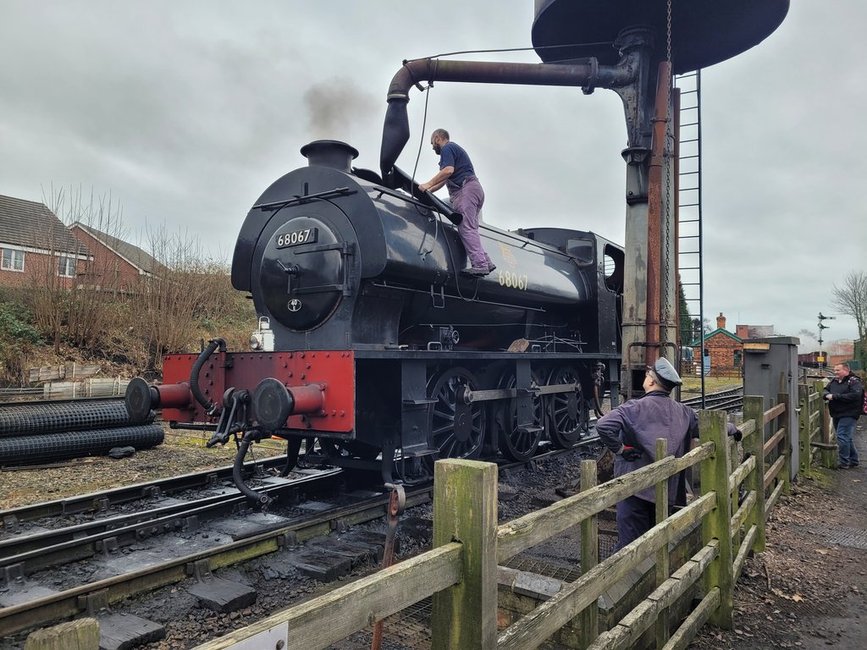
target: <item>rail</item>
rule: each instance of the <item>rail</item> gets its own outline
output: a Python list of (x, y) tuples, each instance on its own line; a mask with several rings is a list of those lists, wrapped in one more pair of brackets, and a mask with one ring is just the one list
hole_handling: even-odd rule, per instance
[[(704, 407), (709, 410), (722, 410), (729, 411), (740, 410), (743, 405), (743, 387), (737, 387), (706, 394), (704, 398)], [(682, 400), (682, 403), (694, 409), (698, 410), (702, 405), (702, 396)]]
[[(700, 411), (701, 444), (681, 458), (666, 455), (663, 439), (657, 443), (657, 462), (627, 475), (596, 486), (594, 461), (582, 462), (582, 491), (543, 509), (497, 526), (497, 467), (491, 464), (465, 460), (442, 460), (435, 464), (434, 503), (434, 549), (200, 646), (198, 650), (255, 647), (266, 639), (285, 648), (324, 648), (427, 597), (433, 597), (431, 627), (433, 648), (536, 648), (567, 624), (579, 625), (583, 648), (628, 648), (644, 636), (656, 637), (657, 648), (685, 648), (705, 621), (730, 629), (733, 624), (733, 589), (750, 552), (765, 550), (765, 520), (789, 484), (790, 451), (794, 435), (785, 424), (790, 411), (787, 396), (780, 395), (775, 405), (765, 410), (763, 397), (744, 397), (743, 460), (738, 461), (737, 444), (726, 433), (724, 412)], [(506, 628), (497, 632), (497, 564), (578, 524), (582, 532), (582, 575)], [(668, 478), (694, 466), (700, 470), (700, 491), (690, 504), (670, 515), (661, 508), (658, 525), (602, 562), (598, 562), (598, 514), (636, 492), (655, 485), (658, 503), (667, 503)], [(637, 594), (639, 602), (607, 630), (598, 631), (597, 600), (614, 582), (623, 580), (636, 569), (653, 574), (649, 593)], [(689, 610), (679, 627), (668, 627), (679, 618), (668, 614), (672, 608), (685, 604)], [(696, 593), (704, 595), (696, 607), (689, 607)], [(686, 543), (687, 554), (673, 552)], [(816, 406), (816, 399), (808, 400), (809, 410)]]

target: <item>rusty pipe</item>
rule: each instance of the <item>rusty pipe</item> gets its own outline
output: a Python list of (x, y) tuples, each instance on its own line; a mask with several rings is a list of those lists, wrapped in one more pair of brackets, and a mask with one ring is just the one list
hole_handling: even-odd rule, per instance
[(662, 191), (663, 167), (666, 163), (665, 156), (666, 126), (669, 115), (669, 92), (671, 80), (671, 62), (664, 61), (659, 64), (650, 162), (648, 172), (647, 263), (647, 294), (645, 324), (645, 365), (653, 365), (659, 353), (661, 311), (661, 258), (662, 236), (661, 232), (662, 212)]
[(383, 176), (387, 176), (395, 163), (409, 138), (409, 124), (407, 110), (410, 88), (422, 81), (445, 81), (475, 83), (488, 83), (616, 88), (628, 85), (638, 78), (640, 59), (640, 46), (645, 43), (640, 37), (627, 42), (622, 49), (622, 58), (616, 65), (599, 65), (597, 59), (589, 58), (566, 64), (538, 64), (495, 62), (449, 61), (428, 58), (406, 61), (394, 76), (389, 87), (387, 98), (388, 106), (384, 123), (380, 160)]

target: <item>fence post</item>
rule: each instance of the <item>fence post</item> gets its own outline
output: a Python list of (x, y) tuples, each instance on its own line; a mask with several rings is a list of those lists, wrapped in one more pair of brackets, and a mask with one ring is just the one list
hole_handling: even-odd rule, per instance
[(791, 451), (793, 446), (796, 433), (788, 430), (792, 405), (791, 405), (788, 393), (779, 393), (778, 396), (777, 404), (785, 404), (784, 411), (773, 421), (777, 424), (782, 423), (782, 427), (787, 429), (782, 448), (781, 454), (785, 456), (784, 469), (781, 473), (783, 480), (782, 494), (791, 494)]
[(811, 453), (810, 436), (811, 432), (810, 423), (810, 396), (809, 387), (804, 384), (798, 384), (799, 406), (798, 418), (799, 450), (799, 464), (800, 472), (806, 472), (810, 469), (811, 459)]
[(435, 462), (433, 517), (433, 548), (455, 541), (462, 543), (462, 579), (459, 584), (433, 595), (431, 622), (433, 650), (451, 648), (484, 649), (496, 647), (497, 637), (497, 563), (496, 559), (497, 523), (497, 464), (459, 459), (448, 459)]
[(753, 552), (763, 552), (766, 546), (765, 515), (765, 507), (766, 497), (764, 485), (765, 463), (764, 453), (765, 433), (765, 428), (763, 424), (764, 400), (763, 396), (744, 396), (744, 421), (755, 420), (755, 431), (743, 440), (744, 451), (755, 458), (755, 468), (746, 479), (747, 487), (754, 492), (756, 497), (755, 506), (748, 519), (748, 525), (756, 525), (756, 535), (753, 548)]
[[(655, 496), (656, 500), (656, 524), (660, 523), (669, 516), (669, 479), (667, 478), (656, 484)], [(657, 552), (656, 563), (656, 587), (662, 585), (670, 576), (670, 561), (668, 544), (664, 544)], [(657, 618), (655, 633), (657, 648), (662, 648), (669, 639), (668, 618), (668, 612), (667, 607)], [(655, 456), (656, 461), (663, 459), (668, 455), (667, 440), (663, 438), (656, 439)]]
[[(599, 560), (599, 552), (598, 519), (596, 514), (581, 521), (581, 574), (585, 573), (597, 565)], [(580, 626), (581, 634), (580, 647), (587, 648), (598, 636), (598, 603), (593, 603), (585, 609), (580, 618)], [(582, 460), (580, 468), (580, 491), (585, 491), (597, 485), (597, 463), (592, 460)]]
[(713, 442), (715, 451), (713, 455), (701, 463), (701, 493), (706, 494), (712, 492), (716, 492), (716, 507), (702, 521), (702, 539), (705, 546), (713, 539), (718, 540), (719, 554), (709, 566), (705, 574), (705, 592), (709, 592), (714, 586), (720, 589), (720, 604), (709, 620), (722, 629), (733, 629), (733, 558), (731, 536), (731, 501), (729, 489), (728, 454), (729, 449), (726, 431), (726, 416), (725, 412), (699, 411), (700, 438), (702, 443)]
[[(837, 440), (832, 440), (830, 415), (824, 399), (820, 399), (819, 404), (819, 408), (821, 413), (820, 424), (821, 430), (820, 441), (826, 445), (833, 445)], [(829, 447), (822, 447), (822, 465), (826, 468), (836, 468), (838, 463), (839, 454), (837, 449)], [(818, 395), (822, 396), (825, 386), (822, 380), (816, 380), (814, 384)]]

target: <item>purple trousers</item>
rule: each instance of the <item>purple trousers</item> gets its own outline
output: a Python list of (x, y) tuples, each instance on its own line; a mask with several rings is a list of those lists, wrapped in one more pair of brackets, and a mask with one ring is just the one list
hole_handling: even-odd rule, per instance
[(479, 213), (484, 202), (484, 191), (478, 180), (474, 178), (465, 183), (461, 188), (454, 190), (449, 186), (450, 199), (454, 209), (464, 216), (458, 227), (458, 232), (471, 265), (476, 268), (488, 268), (493, 264), (482, 246), (479, 233)]
[(631, 495), (616, 505), (616, 521), (619, 539), (616, 547), (618, 551), (652, 528), (656, 522), (655, 503), (644, 500)]

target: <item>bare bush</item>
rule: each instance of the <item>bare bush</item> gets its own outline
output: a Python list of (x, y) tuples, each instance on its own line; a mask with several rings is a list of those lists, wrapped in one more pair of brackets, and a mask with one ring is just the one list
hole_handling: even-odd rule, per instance
[(198, 351), (202, 339), (216, 336), (227, 337), (226, 332), (217, 331), (231, 321), (251, 328), (254, 318), (252, 307), (244, 302), (243, 297), (231, 288), (228, 268), (222, 263), (205, 256), (197, 242), (185, 234), (171, 235), (163, 227), (150, 231), (150, 244), (152, 253), (165, 267), (157, 277), (145, 280), (135, 310), (138, 316), (138, 330), (143, 334), (148, 357), (148, 369), (159, 369), (164, 354)]
[[(28, 298), (37, 326), (53, 344), (55, 352), (59, 352), (62, 343), (89, 350), (97, 349), (107, 332), (117, 325), (118, 314), (111, 300), (106, 300), (106, 294), (117, 294), (118, 287), (112, 284), (114, 276), (106, 266), (106, 257), (82, 256), (86, 245), (81, 245), (77, 255), (70, 255), (70, 241), (76, 241), (68, 229), (61, 233), (51, 232), (43, 243), (49, 254), (33, 258), (33, 262), (37, 269), (30, 287)], [(52, 187), (44, 202), (66, 226), (78, 222), (87, 224), (118, 237), (122, 236), (122, 211), (120, 206), (110, 195), (98, 196), (83, 193), (80, 187), (56, 190)]]
[[(147, 243), (140, 248), (131, 243), (123, 225), (121, 205), (109, 195), (97, 196), (74, 187), (58, 190), (52, 187), (45, 203), (85, 244), (89, 252), (76, 262), (74, 275), (57, 271), (71, 246), (66, 229), (48, 233), (43, 243), (49, 254), (27, 259), (39, 268), (23, 295), (35, 330), (53, 345), (55, 356), (72, 347), (82, 356), (133, 367), (139, 372), (160, 371), (164, 354), (198, 351), (202, 340), (221, 336), (235, 349), (246, 345), (256, 318), (251, 303), (231, 287), (227, 263), (207, 256), (195, 239), (184, 233), (170, 234), (164, 226), (146, 232)], [(22, 366), (23, 360), (12, 364), (0, 359), (0, 365), (11, 369)], [(131, 263), (129, 255), (140, 257)], [(117, 254), (119, 248), (127, 257)]]

